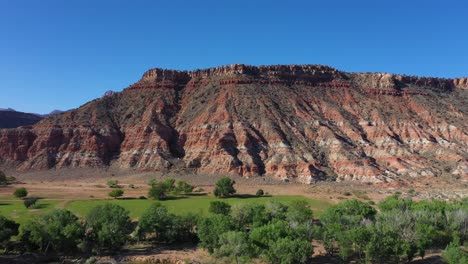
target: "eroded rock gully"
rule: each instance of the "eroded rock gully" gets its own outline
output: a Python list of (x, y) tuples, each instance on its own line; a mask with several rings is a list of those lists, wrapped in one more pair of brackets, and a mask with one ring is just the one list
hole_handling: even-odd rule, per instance
[(71, 167), (90, 167), (115, 166), (145, 170), (172, 170), (182, 168), (193, 172), (215, 174), (237, 174), (245, 176), (261, 175), (282, 178), (293, 178), (307, 183), (328, 178), (369, 182), (392, 181), (401, 176), (417, 177), (450, 174), (467, 181), (468, 173), (467, 97), (468, 78), (448, 79), (406, 76), (378, 73), (345, 73), (327, 66), (303, 65), (249, 66), (237, 64), (228, 66), (192, 71), (181, 71), (154, 69), (147, 71), (139, 81), (124, 90), (90, 102), (80, 108), (47, 118), (33, 126), (0, 130), (0, 159), (16, 165), (18, 170), (43, 169)]

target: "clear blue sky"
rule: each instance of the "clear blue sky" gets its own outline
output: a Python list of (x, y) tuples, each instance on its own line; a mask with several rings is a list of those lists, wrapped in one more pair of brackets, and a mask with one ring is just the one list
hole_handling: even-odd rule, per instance
[(0, 108), (11, 107), (21, 111), (45, 113), (55, 109), (68, 109), (77, 107), (111, 89), (119, 91), (139, 79), (146, 69), (157, 67), (187, 70), (236, 63), (259, 65), (272, 64), (324, 64), (348, 71), (376, 71), (429, 76), (452, 77), (468, 76), (468, 3), (464, 0), (347, 1), (257, 1), (253, 0), (223, 1), (187, 1), (173, 0), (162, 1), (46, 0), (0, 0)]

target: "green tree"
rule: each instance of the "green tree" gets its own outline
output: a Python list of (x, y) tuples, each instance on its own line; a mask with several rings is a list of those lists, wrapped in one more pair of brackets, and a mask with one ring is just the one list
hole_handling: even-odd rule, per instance
[(26, 188), (22, 187), (17, 189), (16, 189), (13, 194), (16, 197), (21, 199), (22, 198), (26, 197), (28, 194), (28, 192)]
[(113, 189), (108, 195), (113, 198), (117, 198), (123, 196), (124, 192), (123, 190), (119, 189)]
[(128, 239), (128, 236), (131, 230), (131, 223), (129, 215), (129, 212), (119, 205), (111, 204), (95, 206), (89, 213), (86, 218), (87, 236), (87, 241), (90, 247), (94, 249), (99, 253), (103, 250), (108, 250), (112, 251), (118, 249), (125, 244)]
[(36, 220), (31, 221), (22, 226), (22, 230), (20, 240), (26, 247), (32, 250), (38, 249), (42, 252), (47, 253), (49, 250), (54, 252), (63, 253), (68, 253), (76, 251), (77, 247), (84, 235), (84, 229), (80, 224), (78, 218), (68, 210), (58, 209), (43, 216)]
[(231, 211), (231, 205), (228, 204), (224, 202), (218, 201), (214, 201), (210, 202), (209, 212), (216, 214), (229, 215)]
[(172, 178), (166, 178), (162, 183), (167, 191), (169, 193), (174, 192), (175, 188), (175, 180)]
[(446, 248), (443, 252), (442, 255), (443, 259), (449, 264), (468, 264), (468, 253), (464, 251), (460, 248), (460, 244), (459, 239), (455, 238)]
[(275, 222), (253, 228), (249, 235), (249, 240), (252, 241), (253, 248), (257, 255), (261, 255), (266, 251), (270, 251), (270, 244), (275, 241), (288, 236), (288, 228), (286, 222), (282, 221), (275, 221)]
[(399, 251), (400, 241), (398, 233), (395, 232), (384, 225), (380, 224), (372, 228), (371, 233), (370, 239), (366, 245), (366, 258), (367, 262), (375, 263), (398, 262), (400, 261), (396, 258)]
[(288, 237), (282, 238), (272, 242), (269, 250), (265, 251), (262, 257), (270, 263), (277, 264), (288, 264), (305, 263), (309, 260), (312, 255), (313, 250), (310, 242), (305, 240), (295, 239)]
[(235, 260), (236, 263), (244, 262), (246, 263), (250, 259), (251, 253), (251, 249), (249, 241), (247, 236), (245, 232), (233, 231), (229, 231), (220, 235), (220, 238), (219, 238), (221, 246), (214, 251), (215, 255), (219, 257), (228, 257)]
[(149, 238), (155, 242), (166, 242), (170, 243), (177, 242), (193, 241), (195, 238), (195, 227), (198, 216), (191, 214), (181, 216), (168, 213), (167, 208), (160, 203), (155, 203), (148, 208), (143, 214), (139, 221), (137, 228), (137, 232), (139, 237)]
[(340, 203), (336, 205), (326, 209), (321, 217), (322, 228), (321, 233), (323, 242), (327, 252), (334, 254), (337, 245), (339, 250), (339, 255), (345, 262), (352, 254), (356, 253), (361, 256), (364, 247), (365, 247), (367, 240), (365, 229), (366, 224), (374, 219), (376, 214), (376, 210), (366, 203), (360, 201), (355, 199), (351, 199)]
[(167, 197), (168, 193), (167, 186), (162, 183), (157, 183), (153, 185), (148, 192), (148, 197), (149, 197), (156, 200), (161, 200)]
[(313, 213), (308, 202), (304, 200), (296, 200), (291, 203), (288, 208), (286, 213), (286, 217), (287, 221), (291, 224), (296, 224), (305, 223), (313, 220)]
[(262, 189), (258, 189), (256, 193), (256, 196), (263, 196), (264, 195), (264, 191)]
[(269, 219), (270, 220), (274, 219), (281, 220), (285, 220), (286, 218), (286, 213), (288, 209), (288, 207), (284, 204), (274, 200), (266, 203), (265, 208), (266, 206), (266, 210), (265, 211)]
[(12, 236), (14, 236), (18, 235), (19, 224), (13, 221), (8, 219), (0, 214), (0, 247), (2, 248), (6, 248), (9, 243)]
[(214, 196), (224, 198), (236, 193), (236, 191), (234, 187), (233, 186), (235, 183), (236, 182), (232, 180), (228, 177), (224, 177), (217, 181), (214, 191)]
[(224, 215), (215, 215), (205, 218), (201, 218), (197, 225), (198, 236), (200, 240), (200, 246), (206, 249), (211, 253), (216, 249), (220, 247), (220, 235), (226, 232), (231, 231), (235, 228), (234, 227), (229, 217)]

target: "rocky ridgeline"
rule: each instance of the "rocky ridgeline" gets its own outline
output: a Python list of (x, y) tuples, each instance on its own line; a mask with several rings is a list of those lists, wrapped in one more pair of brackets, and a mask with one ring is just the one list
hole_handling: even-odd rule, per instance
[(332, 178), (339, 181), (354, 180), (369, 182), (390, 182), (400, 177), (433, 177), (447, 174), (466, 182), (468, 175), (467, 79), (449, 79), (418, 77), (377, 73), (345, 73), (327, 66), (313, 65), (299, 65), (251, 66), (235, 64), (227, 66), (191, 71), (153, 69), (146, 72), (140, 80), (120, 93), (110, 93), (77, 109), (46, 118), (34, 126), (0, 131), (0, 159), (20, 170), (78, 167), (92, 167), (113, 166), (143, 170), (183, 170), (198, 173), (252, 176), (261, 175), (310, 182)]

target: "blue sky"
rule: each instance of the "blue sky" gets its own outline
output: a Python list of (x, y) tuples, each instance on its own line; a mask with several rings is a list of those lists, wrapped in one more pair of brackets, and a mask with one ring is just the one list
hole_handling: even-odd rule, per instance
[(348, 71), (387, 72), (426, 76), (455, 77), (468, 76), (468, 1), (435, 0), (389, 1), (273, 1), (254, 0), (222, 1), (191, 1), (169, 0), (165, 1), (45, 0), (0, 0), (0, 108), (11, 107), (21, 111), (45, 113), (55, 109), (75, 108), (103, 94), (107, 90), (121, 90), (139, 79), (145, 70), (156, 67), (188, 70), (237, 63), (258, 65), (275, 64), (324, 64)]

